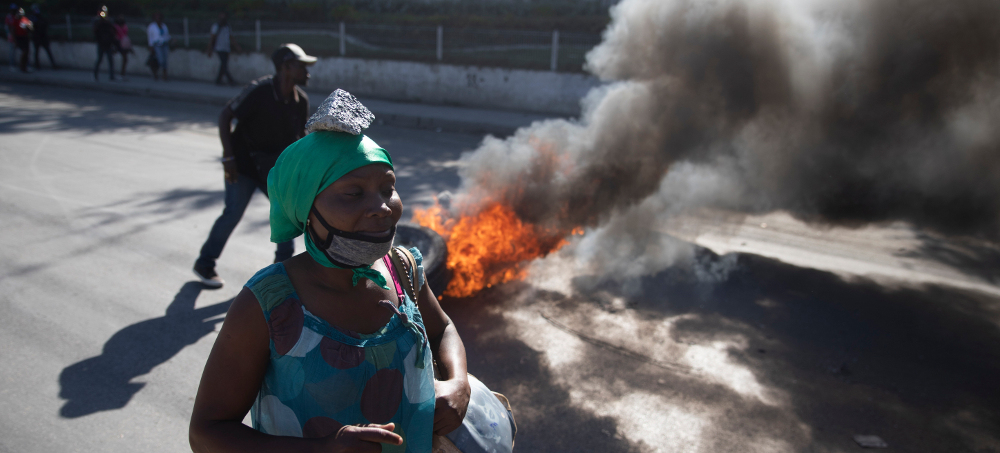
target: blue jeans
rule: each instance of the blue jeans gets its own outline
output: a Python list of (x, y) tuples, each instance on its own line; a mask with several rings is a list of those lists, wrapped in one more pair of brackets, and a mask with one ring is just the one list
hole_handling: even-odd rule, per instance
[[(94, 78), (97, 79), (100, 65), (105, 55), (108, 62), (110, 77), (111, 81), (115, 79), (114, 74), (113, 55), (118, 52), (115, 47), (110, 45), (104, 46), (98, 44), (97, 49), (97, 58), (94, 69)], [(37, 59), (37, 52), (36, 54), (36, 61)]]
[(227, 77), (230, 84), (234, 84), (234, 80), (229, 72), (228, 67), (228, 61), (230, 53), (221, 51), (216, 51), (219, 57), (220, 61), (220, 66), (219, 71), (217, 77), (215, 81), (216, 84), (221, 84), (224, 76)]
[(161, 70), (166, 70), (168, 66), (169, 44), (159, 44), (152, 47)]
[[(225, 207), (220, 217), (216, 220), (195, 264), (198, 268), (213, 268), (232, 232), (242, 217), (251, 198), (258, 186), (254, 180), (239, 173), (236, 183), (225, 182)], [(291, 257), (294, 252), (294, 245), (293, 240), (277, 244), (275, 256), (275, 261), (283, 261)]]
[(10, 50), (9, 61), (9, 65), (12, 69), (16, 66), (17, 62), (17, 49), (18, 51), (17, 45), (15, 41), (11, 40), (9, 42)]

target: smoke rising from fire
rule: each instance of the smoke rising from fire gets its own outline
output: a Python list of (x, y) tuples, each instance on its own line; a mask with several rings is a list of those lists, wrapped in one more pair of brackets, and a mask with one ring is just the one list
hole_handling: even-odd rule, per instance
[(589, 227), (588, 237), (573, 244), (576, 255), (598, 265), (600, 270), (628, 276), (654, 272), (690, 254), (669, 240), (650, 237), (649, 227), (687, 209), (714, 207), (750, 213), (784, 210), (809, 223), (852, 226), (900, 220), (947, 233), (997, 236), (1000, 231), (1000, 132), (1000, 26), (1000, 3), (990, 0), (635, 0), (624, 0), (611, 10), (613, 20), (602, 43), (588, 55), (587, 69), (609, 83), (587, 95), (580, 121), (555, 120), (537, 123), (504, 140), (488, 137), (477, 151), (464, 156), (463, 186), (451, 209), (457, 216), (496, 201), (510, 206), (520, 218), (547, 230), (567, 233), (577, 226)]

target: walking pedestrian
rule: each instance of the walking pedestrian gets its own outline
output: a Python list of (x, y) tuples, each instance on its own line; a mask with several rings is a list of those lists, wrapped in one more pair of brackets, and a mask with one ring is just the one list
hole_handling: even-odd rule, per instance
[(115, 36), (115, 29), (108, 17), (108, 10), (106, 6), (102, 6), (94, 20), (92, 26), (97, 47), (97, 59), (95, 63), (93, 75), (95, 81), (98, 81), (98, 74), (100, 65), (105, 56), (107, 57), (109, 72), (109, 80), (115, 80), (115, 75), (113, 57), (114, 53), (117, 53), (117, 40)]
[[(281, 152), (292, 143), (305, 135), (305, 124), (309, 108), (308, 97), (301, 87), (306, 85), (309, 77), (307, 66), (316, 62), (316, 58), (308, 55), (296, 44), (284, 44), (271, 55), (276, 72), (273, 76), (266, 76), (251, 82), (223, 108), (219, 118), (219, 132), (222, 145), (225, 191), (225, 207), (220, 217), (216, 220), (195, 264), (193, 270), (203, 284), (217, 289), (224, 283), (215, 270), (215, 265), (229, 237), (241, 218), (255, 190), (259, 189), (267, 196), (267, 176)], [(292, 240), (278, 243), (275, 255), (275, 263), (288, 259), (294, 252)], [(235, 130), (230, 129), (233, 118), (238, 120)]]
[(15, 24), (13, 28), (13, 33), (16, 46), (20, 52), (19, 65), (20, 72), (29, 72), (28, 65), (31, 35), (33, 28), (33, 23), (26, 16), (24, 10), (19, 8), (15, 20)]
[(30, 37), (33, 26), (32, 22), (25, 16), (24, 10), (19, 8), (16, 14), (13, 26), (13, 34), (16, 46), (20, 52), (19, 65), (20, 72), (28, 72), (28, 65), (30, 42)]
[(126, 70), (129, 54), (134, 52), (133, 46), (128, 34), (128, 27), (125, 19), (124, 14), (118, 14), (113, 24), (118, 45), (117, 47), (122, 57), (121, 73), (120, 74), (122, 79), (126, 81)]
[[(390, 154), (359, 131), (371, 123), (371, 114), (355, 100), (341, 98), (350, 107), (327, 118), (333, 124), (348, 124), (353, 133), (319, 129), (287, 148), (272, 171), (267, 185), (272, 190), (270, 224), (274, 241), (304, 235), (308, 252), (264, 268), (249, 280), (233, 302), (205, 367), (192, 412), (189, 435), (192, 452), (205, 453), (257, 451), (388, 452), (431, 453), (435, 435), (446, 435), (462, 427), (468, 413), (482, 403), (472, 404), (474, 378), (469, 376), (464, 344), (456, 327), (426, 283), (417, 248), (405, 253), (391, 244), (404, 206), (395, 189), (396, 178)], [(486, 442), (464, 451), (503, 451)], [(503, 427), (494, 421), (486, 435), (497, 438)], [(476, 386), (476, 392), (494, 398), (485, 387)], [(252, 427), (241, 424), (249, 411)], [(441, 379), (435, 380), (435, 363)]]
[(167, 26), (163, 22), (163, 14), (158, 12), (153, 15), (154, 20), (147, 28), (148, 44), (150, 48), (150, 52), (154, 54), (157, 66), (151, 68), (153, 70), (154, 80), (158, 79), (157, 71), (157, 67), (162, 71), (163, 80), (167, 82), (167, 66), (168, 62), (169, 46), (172, 40)]
[(218, 22), (212, 25), (211, 32), (211, 37), (207, 51), (208, 57), (212, 56), (213, 51), (218, 54), (220, 61), (220, 68), (215, 83), (222, 86), (223, 75), (227, 78), (230, 85), (235, 85), (235, 82), (228, 69), (228, 62), (230, 54), (232, 48), (235, 47), (237, 51), (241, 51), (240, 47), (232, 35), (231, 28), (228, 23), (228, 16), (226, 12), (220, 13)]
[(50, 23), (47, 16), (41, 10), (40, 4), (35, 3), (32, 7), (32, 14), (31, 18), (34, 28), (32, 35), (32, 40), (34, 47), (34, 60), (36, 70), (40, 70), (40, 64), (39, 53), (40, 49), (44, 49), (48, 56), (53, 70), (57, 69), (50, 48), (50, 39), (48, 33)]
[(15, 70), (17, 58), (17, 46), (14, 34), (14, 28), (16, 27), (17, 19), (17, 13), (19, 9), (18, 5), (15, 3), (10, 3), (9, 10), (4, 20), (4, 29), (9, 46), (9, 67), (11, 71)]

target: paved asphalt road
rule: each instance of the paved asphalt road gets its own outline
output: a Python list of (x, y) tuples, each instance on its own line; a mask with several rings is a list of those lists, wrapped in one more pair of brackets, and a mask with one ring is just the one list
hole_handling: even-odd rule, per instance
[[(230, 284), (218, 291), (204, 290), (192, 280), (190, 267), (222, 206), (222, 177), (215, 120), (219, 108), (204, 105), (28, 85), (0, 85), (0, 306), (0, 364), (0, 450), (14, 452), (187, 451), (186, 425), (200, 373), (229, 301), (254, 271), (273, 260), (273, 247), (268, 243), (267, 200), (258, 193), (226, 248), (217, 269)], [(377, 126), (369, 134), (391, 151), (400, 170), (398, 188), (408, 204), (430, 201), (433, 194), (459, 183), (452, 163), (462, 151), (475, 147), (482, 137)]]
[[(756, 217), (719, 213), (697, 213), (656, 229), (699, 245), (697, 267), (675, 267), (643, 279), (640, 294), (614, 286), (593, 287), (594, 276), (568, 274), (556, 256), (543, 261), (528, 282), (500, 285), (471, 299), (443, 301), (467, 344), (471, 372), (511, 398), (519, 419), (518, 452), (859, 452), (854, 435), (879, 435), (894, 452), (1000, 452), (1000, 273), (1000, 247), (968, 238), (942, 237), (897, 224), (856, 230), (815, 230), (779, 213)], [(231, 284), (212, 292), (191, 281), (190, 266), (221, 206), (221, 180), (213, 106), (22, 85), (0, 84), (0, 343), (0, 452), (187, 451), (186, 428), (197, 380), (229, 301), (252, 272), (270, 261), (264, 197), (256, 198), (221, 258), (218, 270)], [(400, 169), (399, 190), (407, 204), (427, 203), (435, 192), (457, 186), (455, 158), (478, 143), (478, 136), (378, 127), (370, 135), (392, 151)]]

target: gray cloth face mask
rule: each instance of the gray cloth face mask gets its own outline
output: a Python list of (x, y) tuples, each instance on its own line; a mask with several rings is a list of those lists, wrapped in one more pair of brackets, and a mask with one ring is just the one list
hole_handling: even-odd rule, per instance
[(383, 238), (377, 238), (357, 233), (347, 232), (334, 228), (327, 223), (313, 206), (312, 212), (320, 223), (327, 229), (328, 233), (326, 240), (321, 241), (312, 225), (308, 226), (313, 242), (321, 249), (332, 264), (345, 269), (355, 269), (370, 266), (390, 252), (396, 229), (395, 224), (391, 229), (390, 234)]

